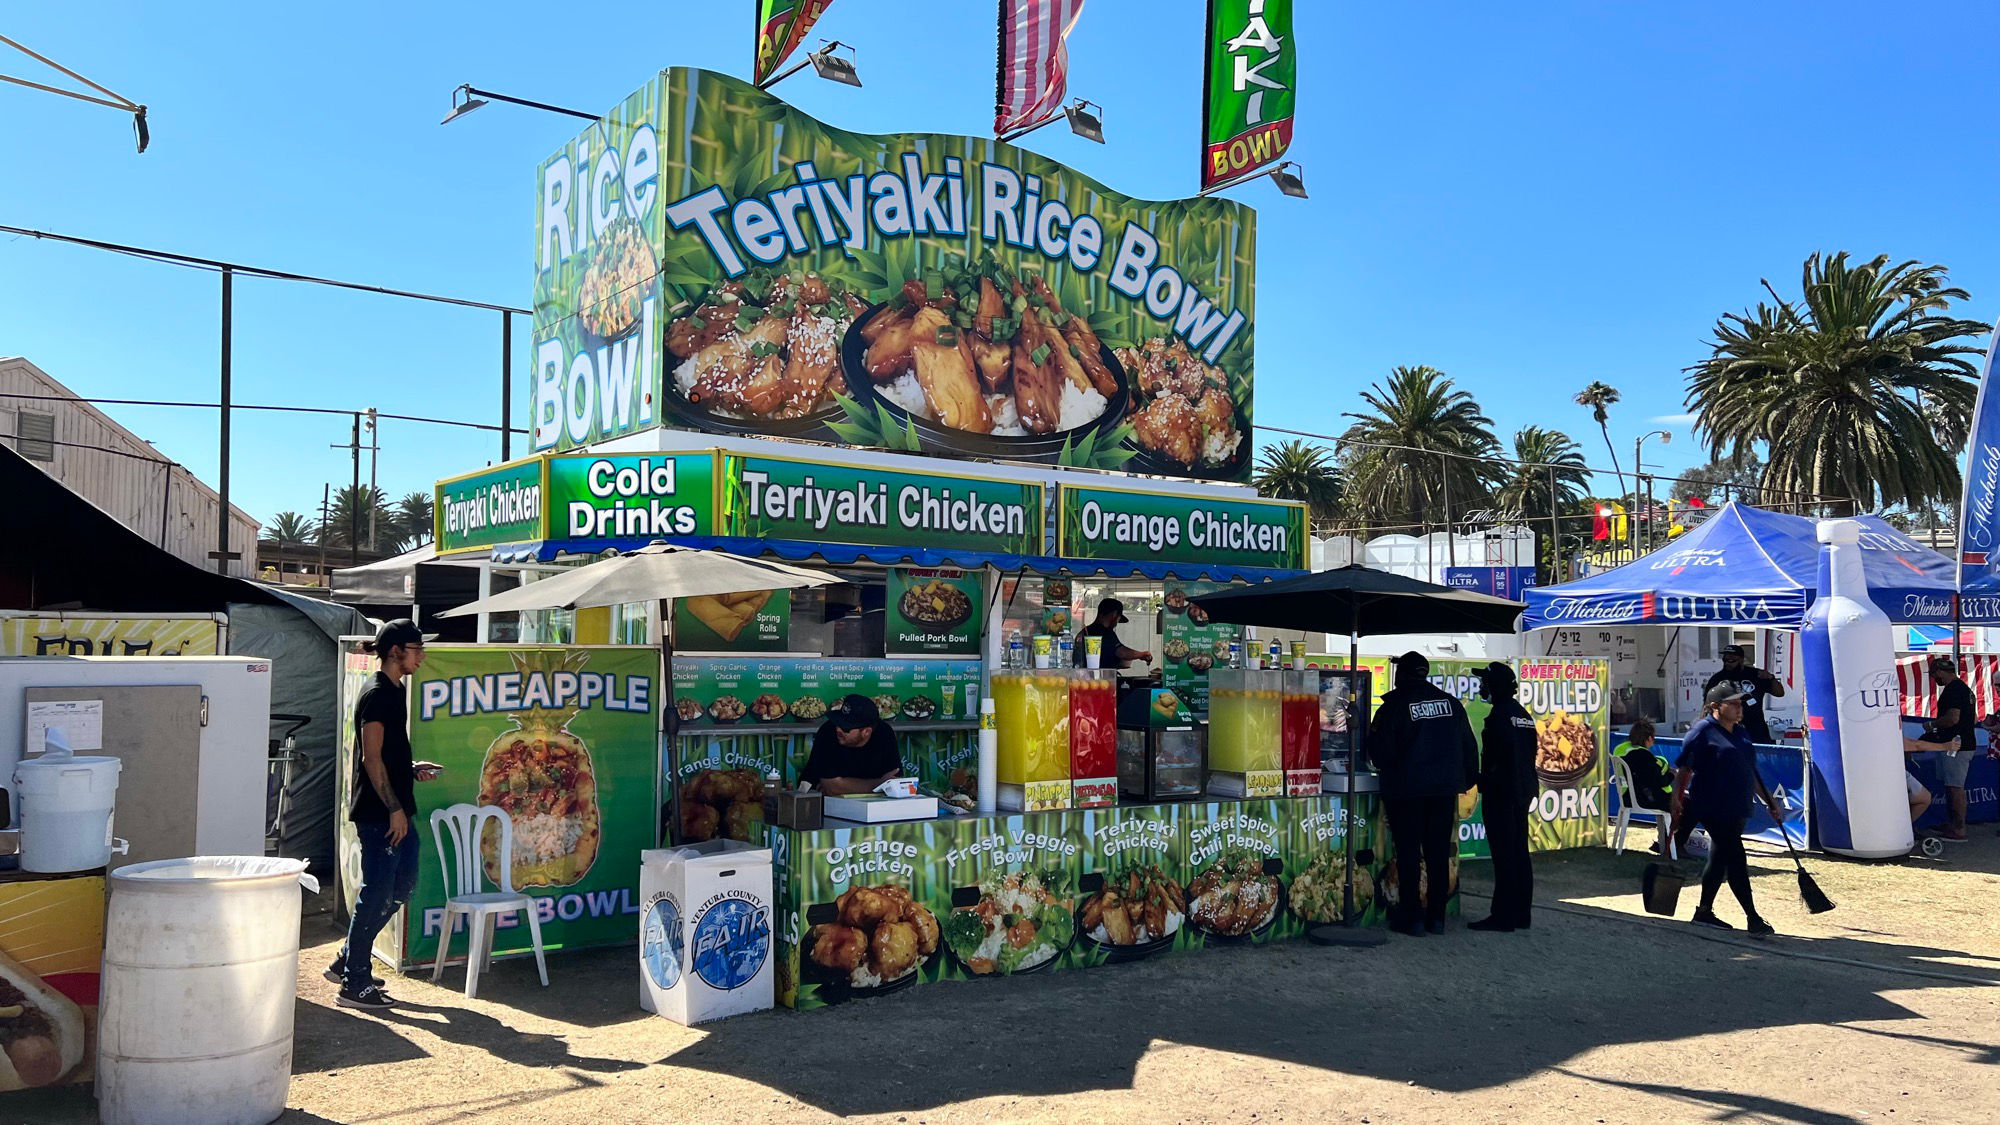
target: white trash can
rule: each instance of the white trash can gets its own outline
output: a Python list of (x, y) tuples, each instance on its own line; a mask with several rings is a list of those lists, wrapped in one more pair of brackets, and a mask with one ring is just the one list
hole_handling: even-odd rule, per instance
[(289, 1086), (301, 911), (300, 886), (319, 889), (300, 859), (225, 856), (163, 860), (120, 867), (110, 872), (96, 1089), (102, 1125), (201, 1122), (217, 1125), (264, 1125), (284, 1113)]
[(74, 756), (57, 727), (48, 731), (48, 751), (40, 757), (20, 760), (11, 779), (19, 803), (20, 861), (23, 870), (41, 873), (65, 873), (106, 867), (114, 848), (112, 820), (122, 763), (116, 756)]
[(771, 849), (725, 839), (675, 848), (642, 851), (640, 942), (642, 1008), (689, 1026), (774, 1005), (773, 872)]

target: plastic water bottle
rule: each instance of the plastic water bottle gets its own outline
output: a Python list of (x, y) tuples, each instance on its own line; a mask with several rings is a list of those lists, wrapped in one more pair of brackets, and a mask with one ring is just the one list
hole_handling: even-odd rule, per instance
[(1231, 640), (1229, 643), (1228, 668), (1237, 669), (1243, 667), (1241, 642)]
[(1279, 669), (1283, 667), (1282, 660), (1282, 647), (1279, 641), (1274, 638), (1268, 643), (1268, 657), (1265, 667), (1269, 669)]
[(1057, 643), (1056, 666), (1062, 668), (1070, 667), (1072, 660), (1073, 642), (1070, 632), (1066, 630), (1059, 635)]
[(1026, 667), (1026, 658), (1024, 646), (1020, 631), (1016, 629), (1009, 632), (1007, 652), (1004, 667), (1017, 670)]

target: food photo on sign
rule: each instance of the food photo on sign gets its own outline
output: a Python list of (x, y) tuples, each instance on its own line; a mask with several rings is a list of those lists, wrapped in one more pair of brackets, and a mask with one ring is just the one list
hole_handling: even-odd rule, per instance
[(533, 448), (563, 450), (662, 425), (716, 433), (786, 437), (955, 457), (985, 457), (1236, 482), (1250, 474), (1255, 220), (1250, 208), (1217, 198), (1135, 200), (1036, 154), (987, 138), (918, 134), (871, 137), (822, 124), (754, 86), (717, 73), (670, 68), (541, 165), (537, 185)]

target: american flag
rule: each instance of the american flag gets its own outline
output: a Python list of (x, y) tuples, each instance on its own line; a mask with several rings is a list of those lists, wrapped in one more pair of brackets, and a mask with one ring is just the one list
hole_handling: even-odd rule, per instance
[[(1902, 700), (1900, 711), (1902, 715), (1927, 719), (1936, 717), (1937, 687), (1931, 679), (1928, 669), (1929, 654), (1898, 656), (1896, 663), (1896, 673)], [(1960, 672), (1973, 694), (1977, 719), (2000, 713), (2000, 655), (1968, 653), (1959, 656)]]
[(997, 81), (995, 135), (1000, 136), (1039, 124), (1061, 110), (1066, 94), (1067, 57), (1065, 39), (1083, 9), (1084, 0), (1001, 0), (999, 7), (999, 55)]

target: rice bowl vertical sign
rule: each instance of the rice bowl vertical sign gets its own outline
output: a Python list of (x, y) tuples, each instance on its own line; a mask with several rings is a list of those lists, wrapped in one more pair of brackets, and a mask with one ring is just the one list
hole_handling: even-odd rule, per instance
[[(409, 689), (413, 755), (445, 766), (440, 779), (418, 785), (421, 873), (406, 916), (403, 964), (427, 962), (435, 956), (446, 890), (427, 812), (454, 804), (497, 805), (508, 810), (514, 826), (512, 878), (516, 889), (533, 898), (548, 948), (569, 948), (630, 942), (639, 924), (638, 852), (655, 845), (659, 820), (657, 784), (658, 651), (648, 647), (577, 648), (433, 646)], [(518, 916), (497, 930), (495, 950), (502, 955), (532, 948), (525, 919)], [(482, 844), (482, 866), (490, 889), (497, 871), (497, 841), (490, 834)], [(462, 934), (452, 950), (462, 956)]]

